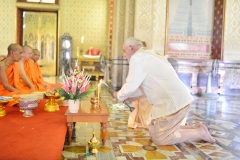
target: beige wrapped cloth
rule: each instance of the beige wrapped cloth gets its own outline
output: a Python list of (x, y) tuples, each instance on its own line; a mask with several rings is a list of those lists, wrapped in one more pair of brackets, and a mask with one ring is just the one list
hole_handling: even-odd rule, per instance
[(142, 97), (138, 97), (133, 103), (132, 101), (132, 105), (135, 109), (130, 113), (128, 120), (128, 127), (133, 128), (138, 128), (136, 127), (144, 128), (148, 129), (148, 126), (151, 121), (150, 117), (152, 106), (148, 101), (146, 97), (147, 96), (140, 96)]
[(190, 105), (188, 105), (176, 113), (175, 113), (168, 116), (159, 118), (157, 119), (153, 119), (149, 125), (149, 132), (153, 142), (158, 145), (168, 145), (175, 144), (178, 139), (181, 138), (181, 134), (179, 133), (179, 129), (180, 125), (188, 112)]

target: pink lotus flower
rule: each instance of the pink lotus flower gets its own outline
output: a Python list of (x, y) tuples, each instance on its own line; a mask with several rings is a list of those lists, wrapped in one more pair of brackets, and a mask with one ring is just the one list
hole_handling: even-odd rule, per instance
[(93, 91), (93, 89), (89, 89), (89, 85), (91, 76), (85, 75), (84, 77), (83, 71), (80, 71), (78, 66), (75, 66), (73, 72), (70, 72), (69, 75), (64, 77), (63, 87), (58, 89), (60, 96), (61, 96), (66, 100), (70, 99), (73, 100), (81, 99)]
[(69, 93), (69, 87), (66, 85), (64, 85), (64, 91), (68, 93)]
[(80, 89), (80, 93), (82, 93), (87, 89), (85, 87), (81, 87)]
[(72, 86), (72, 93), (75, 94), (76, 92), (77, 87), (75, 86), (76, 85)]

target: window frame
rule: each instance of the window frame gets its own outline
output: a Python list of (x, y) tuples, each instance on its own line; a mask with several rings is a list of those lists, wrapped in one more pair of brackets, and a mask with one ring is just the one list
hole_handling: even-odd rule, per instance
[(17, 0), (17, 2), (31, 3), (35, 3), (46, 4), (54, 4), (58, 5), (59, 4), (59, 0), (55, 0), (55, 1), (56, 2), (52, 3), (41, 2), (43, 0), (40, 0), (40, 2), (32, 2), (28, 2), (28, 0)]

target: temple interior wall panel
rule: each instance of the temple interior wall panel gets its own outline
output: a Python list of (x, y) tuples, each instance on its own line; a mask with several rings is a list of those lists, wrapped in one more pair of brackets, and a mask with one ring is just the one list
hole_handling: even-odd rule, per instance
[[(167, 0), (153, 0), (149, 1), (143, 0), (134, 0), (130, 1), (126, 0), (90, 0), (59, 0), (59, 6), (44, 5), (42, 9), (51, 7), (58, 12), (58, 38), (65, 33), (69, 33), (73, 38), (73, 57), (76, 57), (77, 47), (82, 48), (84, 53), (91, 47), (100, 49), (109, 61), (110, 75), (112, 85), (116, 88), (121, 87), (126, 78), (128, 70), (128, 65), (123, 56), (122, 46), (124, 41), (130, 36), (134, 36), (146, 42), (148, 47), (152, 48), (162, 55), (166, 54), (166, 38), (168, 37), (166, 29), (171, 18), (168, 19), (169, 4)], [(219, 75), (217, 79), (212, 79), (212, 86), (213, 90), (219, 93), (234, 93), (238, 94), (240, 87), (240, 27), (240, 0), (225, 0), (223, 7), (224, 11), (223, 20), (223, 31), (221, 47), (221, 58), (219, 61)], [(178, 75), (190, 89), (193, 94), (204, 92), (208, 73), (207, 73), (213, 60), (208, 58), (204, 59), (186, 59), (175, 56), (178, 63)], [(31, 8), (31, 6), (39, 8), (36, 4), (21, 4), (15, 0), (3, 0), (0, 4), (0, 56), (6, 56), (8, 45), (17, 41), (17, 8), (26, 6)], [(84, 44), (81, 43), (81, 36), (84, 36)], [(108, 12), (112, 7), (111, 14)], [(216, 4), (219, 0), (214, 0)], [(110, 32), (112, 37), (108, 37)], [(113, 21), (109, 24), (110, 19)], [(60, 41), (57, 42), (59, 47)], [(208, 13), (210, 10), (206, 8)], [(109, 32), (110, 25), (112, 27)], [(197, 1), (202, 4), (202, 1)], [(200, 17), (199, 22), (202, 22)]]

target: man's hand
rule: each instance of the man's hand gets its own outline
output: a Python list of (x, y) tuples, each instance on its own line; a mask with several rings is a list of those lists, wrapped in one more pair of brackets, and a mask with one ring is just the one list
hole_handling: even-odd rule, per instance
[(46, 89), (48, 86), (49, 85), (45, 82), (43, 82), (42, 84)]
[(35, 90), (35, 86), (31, 85), (30, 88), (30, 90)]
[(118, 92), (114, 92), (113, 95), (114, 98), (117, 99), (119, 98), (117, 96)]
[(126, 99), (122, 102), (129, 102), (130, 103), (136, 100), (138, 98), (135, 97), (131, 97)]

